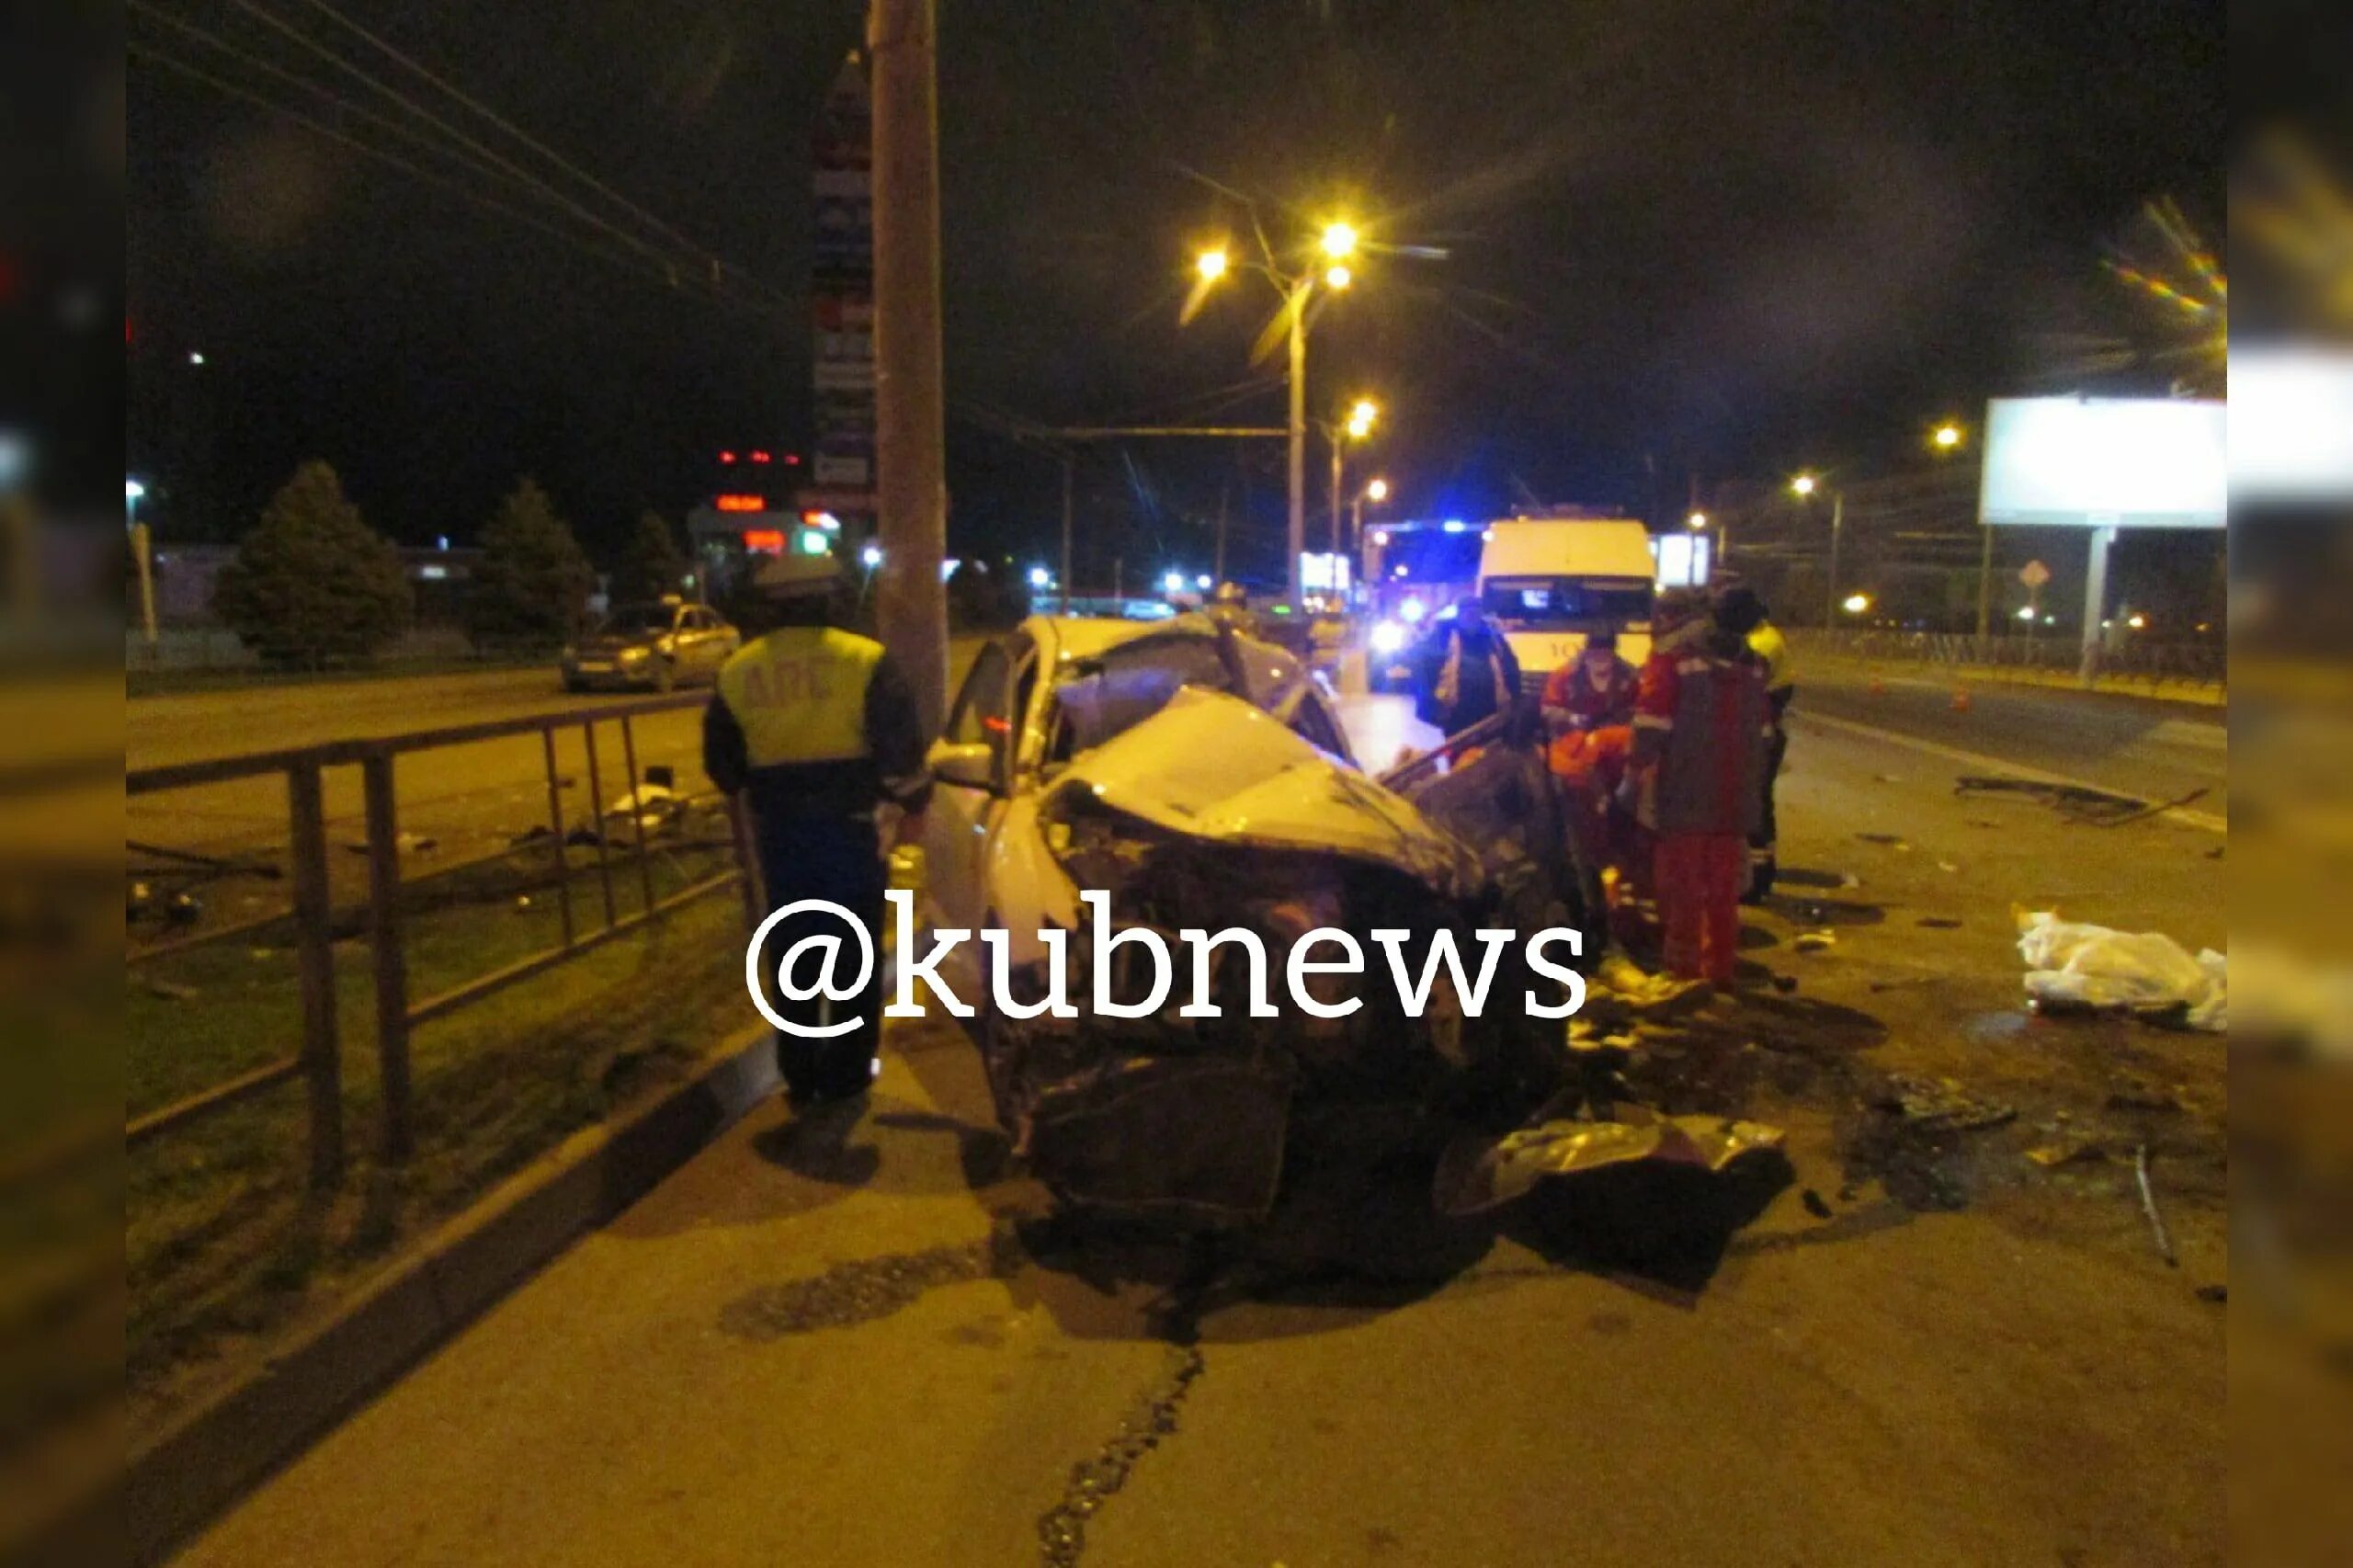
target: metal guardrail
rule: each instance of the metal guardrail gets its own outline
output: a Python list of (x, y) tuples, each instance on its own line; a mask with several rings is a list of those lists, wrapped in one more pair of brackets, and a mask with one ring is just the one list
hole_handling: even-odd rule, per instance
[[(2074, 676), (2078, 671), (2082, 651), (2073, 639), (2061, 637), (1978, 636), (1967, 633), (1859, 631), (1830, 632), (1792, 631), (1787, 634), (1797, 652)], [(2215, 644), (2134, 640), (2099, 654), (2100, 676), (2156, 685), (2171, 680), (2209, 687), (2227, 687), (2227, 649)]]
[[(585, 931), (575, 913), (556, 754), (556, 733), (576, 726), (582, 734), (592, 801), (604, 801), (597, 726), (618, 722), (630, 801), (639, 801), (641, 786), (633, 724), (641, 717), (702, 706), (705, 697), (687, 695), (139, 769), (124, 775), (128, 798), (280, 774), (287, 785), (293, 923), (300, 984), (301, 1042), (300, 1051), (128, 1121), (125, 1144), (132, 1147), (300, 1077), (306, 1083), (310, 1185), (318, 1189), (339, 1183), (345, 1165), (342, 1085), (324, 784), (326, 769), (355, 766), (360, 770), (366, 827), (367, 934), (371, 955), (383, 1156), (395, 1164), (408, 1158), (414, 1146), (409, 1043), (412, 1031), (666, 916), (686, 903), (744, 880), (733, 869), (656, 900), (642, 811), (630, 811), (642, 903), (635, 914), (620, 916), (614, 892), (615, 858), (602, 814), (593, 842), (603, 924)], [(540, 737), (563, 941), (420, 1002), (411, 998), (403, 934), (395, 761), (416, 753), (534, 733)]]

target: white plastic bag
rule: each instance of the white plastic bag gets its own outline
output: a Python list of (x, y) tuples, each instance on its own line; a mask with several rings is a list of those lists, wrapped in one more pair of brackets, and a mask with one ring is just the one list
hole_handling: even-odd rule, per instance
[(2226, 956), (2210, 950), (2194, 957), (2170, 937), (2155, 933), (2124, 933), (2102, 926), (2063, 921), (2055, 912), (2018, 913), (2019, 948), (2028, 968), (2024, 985), (2036, 1000), (2097, 1007), (2160, 1008), (2179, 1004), (2188, 1009), (2186, 1020), (2191, 1028), (2220, 1032), (2226, 1028)]

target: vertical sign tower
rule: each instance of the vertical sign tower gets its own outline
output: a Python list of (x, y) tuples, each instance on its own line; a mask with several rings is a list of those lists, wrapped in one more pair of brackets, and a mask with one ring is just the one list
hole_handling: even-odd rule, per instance
[(843, 524), (839, 540), (847, 551), (872, 536), (875, 523), (876, 452), (870, 95), (863, 62), (853, 51), (836, 75), (820, 111), (813, 140), (814, 194), (812, 282), (814, 439), (807, 484), (798, 497), (803, 510), (833, 513)]

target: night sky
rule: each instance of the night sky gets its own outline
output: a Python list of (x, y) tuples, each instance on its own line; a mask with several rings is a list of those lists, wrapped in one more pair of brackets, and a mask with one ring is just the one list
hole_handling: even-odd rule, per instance
[[(1445, 248), (1443, 261), (1374, 253), (1314, 331), (1312, 408), (1370, 391), (1389, 415), (1372, 455), (1410, 514), (1479, 516), (1524, 500), (1672, 506), (1695, 472), (1704, 483), (1823, 463), (1869, 472), (1910, 461), (1922, 426), (1999, 393), (2090, 385), (2067, 363), (2074, 335), (2131, 332), (2135, 307), (2097, 267), (2146, 199), (2171, 194), (2209, 233), (2218, 233), (2225, 114), (2222, 6), (2178, 0), (1917, 6), (1745, 1), (1098, 0), (1051, 5), (943, 0), (940, 68), (953, 553), (1040, 551), (1058, 528), (1059, 465), (997, 435), (993, 421), (1280, 420), (1279, 367), (1247, 362), (1273, 296), (1243, 278), (1179, 326), (1193, 248), (1248, 233), (1246, 210), (1212, 185), (1250, 196), (1279, 247), (1344, 211), (1378, 244)], [(402, 111), (266, 24), (259, 9), (356, 61), (518, 161), (529, 154), (300, 0), (140, 0), (131, 40), (534, 214), (554, 235), (381, 164), (134, 53), (129, 90), (131, 458), (163, 480), (165, 532), (233, 534), (299, 460), (327, 457), (378, 526), (406, 541), (471, 535), (518, 472), (537, 474), (597, 551), (648, 505), (677, 517), (710, 486), (709, 456), (722, 446), (808, 444), (808, 133), (822, 91), (863, 24), (856, 0), (337, 0), (339, 9), (743, 271), (717, 298), (567, 214), (339, 112), (255, 64), (263, 60), (389, 116)], [(1245, 562), (1274, 572), (1282, 504), (1279, 442), (1102, 448), (1084, 469), (1084, 511), (1097, 556), (1208, 564), (1208, 520), (1228, 496)], [(550, 180), (642, 244), (684, 248), (552, 171)], [(244, 60), (173, 28), (158, 12), (220, 35)], [(1311, 451), (1311, 535), (1324, 469)]]

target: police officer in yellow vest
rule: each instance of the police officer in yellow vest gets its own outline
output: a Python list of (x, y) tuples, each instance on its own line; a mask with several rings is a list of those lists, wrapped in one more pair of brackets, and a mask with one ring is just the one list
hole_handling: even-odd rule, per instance
[[(704, 722), (704, 768), (722, 792), (745, 797), (769, 909), (804, 899), (824, 899), (849, 910), (866, 924), (878, 954), (866, 994), (855, 1001), (833, 1003), (832, 1017), (863, 1017), (862, 1028), (826, 1040), (779, 1035), (779, 1068), (796, 1106), (852, 1098), (866, 1092), (875, 1073), (883, 992), (881, 954), (887, 881), (876, 818), (880, 804), (899, 806), (901, 839), (915, 837), (930, 794), (921, 722), (911, 688), (881, 643), (840, 628), (843, 579), (835, 558), (791, 555), (764, 562), (755, 584), (773, 606), (776, 629), (743, 647), (723, 665)], [(823, 915), (781, 922), (770, 936), (764, 972), (803, 935), (846, 936)], [(795, 1003), (772, 994), (770, 1000), (783, 1016), (819, 1024), (819, 1002)]]
[(1775, 788), (1787, 751), (1786, 714), (1794, 694), (1794, 663), (1784, 633), (1768, 619), (1768, 608), (1751, 587), (1732, 585), (1718, 593), (1713, 612), (1719, 624), (1745, 639), (1751, 653), (1764, 670), (1771, 725), (1763, 779), (1764, 795), (1758, 826), (1751, 837), (1751, 876), (1744, 903), (1759, 903), (1771, 893), (1778, 873)]

